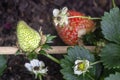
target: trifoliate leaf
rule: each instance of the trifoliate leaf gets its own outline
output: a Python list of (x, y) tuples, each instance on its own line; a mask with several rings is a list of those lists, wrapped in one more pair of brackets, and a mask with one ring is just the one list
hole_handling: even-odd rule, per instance
[(108, 77), (104, 79), (106, 80), (120, 80), (120, 73), (116, 72), (115, 74), (112, 74)]
[(111, 44), (107, 44), (102, 50), (100, 54), (101, 58), (101, 60), (106, 68), (110, 68), (108, 69), (115, 68), (120, 68), (120, 46), (115, 44), (109, 43)]
[(101, 24), (102, 32), (107, 40), (115, 42), (119, 44), (120, 44), (120, 12), (119, 8), (114, 8), (112, 9), (111, 9), (109, 13), (107, 12), (105, 12), (104, 16), (102, 18)]
[(38, 32), (33, 29), (27, 25), (24, 21), (19, 21), (17, 27), (17, 36), (19, 45), (22, 50), (26, 52), (31, 52), (36, 49), (39, 45), (40, 43), (41, 37)]
[(6, 62), (7, 62), (5, 58), (5, 56), (0, 56), (0, 77), (2, 75), (5, 68), (7, 67)]
[(77, 59), (86, 60), (91, 61), (89, 62), (94, 62), (94, 58), (93, 53), (92, 55), (89, 51), (82, 47), (76, 46), (75, 47), (71, 48), (73, 47), (68, 48), (68, 54), (63, 57), (65, 58), (61, 60), (61, 65), (62, 69), (61, 72), (63, 75), (64, 79), (69, 80), (94, 80), (91, 78), (94, 78), (95, 73), (95, 69), (93, 65), (93, 68), (90, 68), (88, 73), (87, 71), (84, 76), (83, 74), (82, 74), (78, 76), (79, 75), (74, 74), (74, 68), (73, 70), (74, 64), (74, 63)]

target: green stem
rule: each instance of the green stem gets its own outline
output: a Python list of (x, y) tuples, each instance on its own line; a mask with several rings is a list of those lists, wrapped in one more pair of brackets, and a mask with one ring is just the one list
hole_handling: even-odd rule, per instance
[(115, 8), (116, 7), (115, 0), (112, 0), (113, 7)]
[(54, 57), (49, 54), (42, 54), (45, 56), (49, 58), (55, 62), (59, 64), (60, 64), (60, 61)]
[(42, 75), (39, 75), (39, 79), (42, 80)]
[(97, 61), (95, 62), (90, 64), (90, 65), (94, 65), (100, 63), (101, 63), (101, 61)]
[(72, 16), (67, 18), (85, 18), (93, 20), (101, 20), (101, 18), (93, 18), (89, 16), (85, 17), (87, 16)]

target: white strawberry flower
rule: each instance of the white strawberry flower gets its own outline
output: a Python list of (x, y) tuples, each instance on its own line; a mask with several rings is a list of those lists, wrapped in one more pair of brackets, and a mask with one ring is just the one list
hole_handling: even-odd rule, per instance
[(29, 71), (34, 73), (36, 78), (37, 78), (38, 74), (44, 75), (45, 73), (46, 75), (48, 70), (47, 67), (45, 69), (45, 65), (43, 61), (40, 61), (36, 59), (34, 59), (29, 62), (31, 63), (25, 63), (25, 65), (24, 65)]
[(88, 60), (76, 60), (75, 63), (74, 70), (74, 74), (80, 75), (83, 74), (87, 71), (88, 71), (88, 68), (90, 68), (90, 64)]
[(68, 14), (67, 16), (68, 8), (66, 7), (62, 8), (61, 10), (57, 9), (55, 9), (53, 10), (54, 22), (56, 26), (59, 25), (61, 26), (65, 24), (66, 26), (68, 23)]

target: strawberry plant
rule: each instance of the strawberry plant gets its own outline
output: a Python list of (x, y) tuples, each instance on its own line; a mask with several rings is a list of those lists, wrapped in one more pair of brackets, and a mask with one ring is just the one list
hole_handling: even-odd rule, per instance
[[(94, 18), (87, 16), (83, 13), (71, 10), (70, 10), (66, 7), (60, 10), (58, 9), (54, 9), (53, 12), (53, 22), (58, 33), (62, 40), (68, 45), (72, 45), (67, 50), (67, 54), (60, 60), (59, 60), (46, 52), (46, 50), (51, 49), (53, 49), (49, 45), (56, 36), (51, 36), (50, 34), (46, 35), (42, 33), (41, 27), (39, 31), (39, 32), (33, 29), (24, 21), (19, 21), (17, 25), (17, 35), (18, 43), (17, 47), (20, 49), (15, 53), (19, 54), (20, 53), (24, 53), (29, 61), (24, 64), (24, 66), (30, 73), (34, 74), (36, 80), (37, 79), (42, 80), (44, 76), (46, 76), (49, 69), (45, 63), (44, 62), (37, 59), (39, 54), (43, 55), (55, 62), (61, 66), (61, 70), (60, 71), (63, 76), (64, 80), (120, 80), (120, 10), (115, 4), (114, 0), (112, 0), (114, 9), (113, 7), (110, 11), (109, 12), (105, 12), (103, 16), (100, 18)], [(86, 36), (93, 34), (92, 32), (96, 29), (96, 24), (95, 19), (97, 19), (101, 20), (100, 23), (101, 32), (102, 32), (104, 39), (96, 40), (92, 42), (91, 40), (91, 43), (95, 43), (97, 40), (96, 45), (97, 45), (95, 51), (91, 51), (87, 49), (83, 46), (83, 36), (89, 38), (87, 39), (91, 39)], [(1, 76), (6, 67), (6, 59), (4, 56), (0, 56), (0, 74)], [(92, 39), (98, 37), (93, 35)], [(78, 45), (79, 43), (80, 41), (80, 45)]]

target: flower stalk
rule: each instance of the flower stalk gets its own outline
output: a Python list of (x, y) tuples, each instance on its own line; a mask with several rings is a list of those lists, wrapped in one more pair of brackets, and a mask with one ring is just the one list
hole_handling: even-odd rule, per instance
[(115, 0), (112, 0), (113, 7), (115, 8), (116, 7)]
[(42, 80), (42, 76), (40, 74), (39, 76), (39, 80)]
[(98, 61), (94, 62), (90, 64), (91, 66), (102, 62), (103, 61)]
[(101, 18), (96, 18), (98, 17), (93, 18), (89, 16), (71, 16), (67, 18), (84, 18), (92, 20), (101, 20)]
[(45, 56), (57, 63), (60, 64), (60, 61), (54, 57), (49, 54), (42, 54)]

